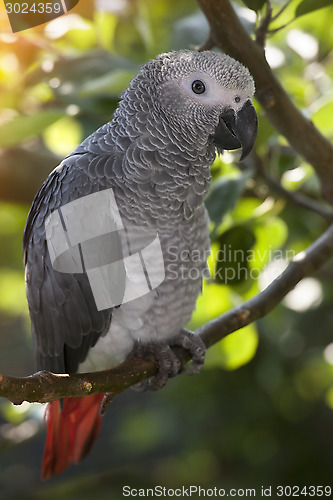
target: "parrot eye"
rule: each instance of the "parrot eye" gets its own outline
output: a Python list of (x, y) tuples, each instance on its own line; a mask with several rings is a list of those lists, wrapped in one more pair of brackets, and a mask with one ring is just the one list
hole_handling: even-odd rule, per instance
[(205, 92), (206, 89), (204, 83), (200, 80), (194, 80), (192, 84), (192, 91), (197, 94), (201, 94)]
[(241, 98), (238, 96), (235, 97), (235, 102), (238, 103), (240, 102)]

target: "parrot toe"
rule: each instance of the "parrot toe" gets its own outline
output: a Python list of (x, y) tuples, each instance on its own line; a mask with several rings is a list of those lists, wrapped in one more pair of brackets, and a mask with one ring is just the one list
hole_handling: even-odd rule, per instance
[[(135, 354), (139, 357), (143, 357), (146, 353), (153, 354), (157, 361), (159, 369), (156, 376), (145, 380), (137, 384), (134, 384), (131, 388), (136, 391), (142, 392), (148, 390), (157, 390), (162, 388), (166, 383), (168, 379), (173, 377), (182, 371), (182, 364), (169, 345), (163, 344), (144, 344), (138, 343), (135, 349)], [(200, 336), (194, 334), (187, 330), (182, 330), (178, 336), (172, 341), (172, 345), (180, 346), (189, 351), (192, 357), (192, 361), (188, 368), (184, 372), (190, 375), (198, 374), (201, 370), (203, 366), (206, 352), (206, 347)]]
[(203, 341), (200, 336), (194, 334), (187, 330), (183, 329), (177, 338), (172, 342), (176, 345), (179, 345), (190, 352), (192, 359), (192, 361), (188, 368), (185, 371), (185, 373), (191, 375), (198, 374), (201, 370), (203, 366), (205, 358), (206, 351), (206, 347)]
[(144, 344), (138, 343), (135, 349), (135, 356), (142, 357), (146, 354), (152, 354), (156, 359), (158, 366), (158, 371), (157, 375), (131, 386), (133, 390), (141, 392), (148, 390), (159, 390), (165, 385), (168, 379), (174, 377), (181, 371), (182, 367), (181, 362), (174, 353), (169, 345), (154, 343)]

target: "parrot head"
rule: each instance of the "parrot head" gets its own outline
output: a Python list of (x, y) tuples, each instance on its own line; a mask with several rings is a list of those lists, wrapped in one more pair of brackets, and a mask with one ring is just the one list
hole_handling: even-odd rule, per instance
[(164, 116), (167, 121), (171, 124), (176, 133), (199, 145), (208, 144), (218, 151), (242, 149), (241, 159), (245, 158), (251, 150), (256, 138), (258, 125), (256, 112), (251, 100), (255, 90), (254, 82), (247, 68), (237, 61), (224, 54), (210, 51), (196, 52), (187, 50), (162, 54), (144, 66), (142, 72), (151, 82), (151, 90), (152, 102), (160, 116)]

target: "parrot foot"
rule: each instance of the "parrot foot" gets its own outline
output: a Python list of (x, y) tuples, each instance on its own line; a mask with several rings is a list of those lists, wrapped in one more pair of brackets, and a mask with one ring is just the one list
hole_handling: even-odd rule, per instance
[(181, 363), (168, 344), (156, 344), (152, 343), (146, 344), (137, 343), (135, 350), (135, 355), (140, 358), (144, 357), (148, 353), (154, 356), (158, 365), (158, 371), (157, 375), (131, 386), (132, 389), (136, 391), (141, 392), (148, 390), (159, 390), (165, 385), (168, 379), (177, 375), (182, 369)]
[[(145, 344), (137, 343), (135, 353), (140, 359), (147, 353), (153, 354), (157, 362), (159, 369), (156, 376), (133, 385), (131, 388), (136, 391), (142, 392), (148, 390), (157, 390), (162, 388), (166, 383), (168, 379), (174, 377), (182, 371), (182, 364), (169, 345), (163, 344)], [(206, 350), (206, 346), (200, 337), (186, 330), (182, 330), (180, 334), (172, 341), (172, 345), (180, 346), (189, 351), (192, 357), (192, 361), (188, 368), (184, 370), (185, 373), (191, 375), (199, 373), (203, 367)]]
[(191, 375), (198, 374), (202, 369), (204, 363), (206, 351), (206, 347), (203, 341), (199, 335), (196, 335), (187, 330), (184, 329), (174, 341), (173, 344), (178, 345), (189, 351), (192, 357), (192, 361), (188, 368), (184, 370), (186, 374)]

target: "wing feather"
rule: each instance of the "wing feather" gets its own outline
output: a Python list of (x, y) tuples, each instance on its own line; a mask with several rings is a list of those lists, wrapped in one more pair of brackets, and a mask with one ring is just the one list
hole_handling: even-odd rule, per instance
[[(37, 194), (30, 210), (26, 224), (23, 243), (26, 272), (26, 287), (32, 325), (37, 347), (37, 368), (50, 370), (56, 372), (74, 372), (85, 358), (89, 350), (110, 327), (112, 309), (98, 311), (86, 273), (74, 274), (57, 272), (52, 266), (46, 243), (45, 226), (46, 218), (56, 209), (83, 196), (105, 189), (107, 186), (87, 174), (90, 154), (86, 154), (86, 172), (82, 167), (85, 163), (83, 155), (77, 153), (63, 162), (59, 167), (52, 172)], [(99, 169), (102, 168), (103, 158), (98, 161)], [(104, 156), (104, 162), (108, 161), (110, 157)], [(79, 221), (81, 225), (85, 222)]]

